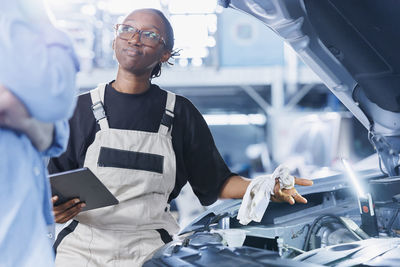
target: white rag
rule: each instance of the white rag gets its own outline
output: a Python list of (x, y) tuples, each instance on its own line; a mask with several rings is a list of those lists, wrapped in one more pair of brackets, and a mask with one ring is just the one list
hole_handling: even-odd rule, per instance
[(275, 170), (272, 175), (264, 175), (253, 178), (249, 185), (244, 196), (238, 213), (237, 218), (242, 225), (247, 225), (250, 221), (260, 222), (268, 206), (270, 200), (270, 196), (274, 194), (273, 191), (275, 185), (275, 181), (276, 177), (279, 180), (281, 189), (289, 189), (294, 187), (294, 177), (290, 175), (290, 171), (288, 167), (281, 165), (279, 165)]

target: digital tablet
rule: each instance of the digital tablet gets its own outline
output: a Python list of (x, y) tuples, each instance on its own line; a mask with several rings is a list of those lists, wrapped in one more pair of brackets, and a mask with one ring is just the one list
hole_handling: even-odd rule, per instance
[(50, 180), (52, 195), (58, 195), (58, 200), (54, 205), (56, 206), (74, 198), (78, 198), (87, 205), (81, 210), (83, 211), (114, 205), (120, 203), (115, 197), (95, 175), (87, 168), (80, 168), (72, 171), (62, 172), (50, 175)]

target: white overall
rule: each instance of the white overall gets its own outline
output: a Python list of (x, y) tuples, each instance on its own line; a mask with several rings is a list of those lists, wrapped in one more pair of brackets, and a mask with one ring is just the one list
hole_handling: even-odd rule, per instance
[[(170, 234), (174, 234), (179, 230), (179, 226), (169, 211), (168, 198), (175, 185), (176, 169), (176, 164), (171, 135), (173, 113), (175, 104), (175, 94), (168, 92), (165, 115), (157, 133), (109, 128), (108, 122), (103, 108), (105, 89), (105, 83), (90, 92), (93, 105), (92, 109), (101, 129), (96, 134), (94, 142), (88, 148), (85, 159), (84, 166), (93, 171), (96, 175), (119, 201), (118, 205), (93, 210), (80, 213), (75, 219), (78, 223), (74, 231), (66, 236), (57, 247), (56, 262), (56, 267), (65, 266), (83, 267), (94, 266), (141, 266), (144, 260), (158, 248), (164, 244), (159, 233), (156, 229), (164, 229)], [(165, 125), (165, 120), (171, 123)]]

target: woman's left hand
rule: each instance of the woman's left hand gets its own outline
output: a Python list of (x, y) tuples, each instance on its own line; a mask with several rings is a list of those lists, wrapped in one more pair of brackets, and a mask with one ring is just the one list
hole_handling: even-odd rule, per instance
[[(271, 193), (271, 201), (274, 202), (286, 202), (292, 205), (296, 203), (296, 202), (305, 204), (307, 203), (307, 199), (303, 197), (299, 194), (295, 188), (287, 189), (282, 189), (280, 188), (280, 184), (278, 179), (275, 179), (274, 194), (273, 196)], [(308, 179), (299, 178), (295, 177), (295, 183), (296, 185), (307, 186), (311, 186), (314, 182)]]

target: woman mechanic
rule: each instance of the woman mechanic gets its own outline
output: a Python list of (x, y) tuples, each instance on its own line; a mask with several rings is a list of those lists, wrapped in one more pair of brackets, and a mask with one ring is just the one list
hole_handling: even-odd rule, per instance
[[(185, 183), (189, 182), (202, 205), (210, 205), (219, 198), (242, 198), (250, 181), (231, 173), (218, 152), (208, 127), (200, 113), (188, 99), (166, 91), (151, 83), (151, 79), (160, 75), (162, 63), (167, 62), (173, 52), (174, 41), (173, 30), (168, 20), (160, 11), (151, 9), (141, 9), (130, 13), (121, 24), (115, 25), (116, 34), (113, 47), (119, 65), (116, 79), (80, 96), (74, 115), (70, 121), (71, 132), (67, 151), (61, 157), (50, 160), (49, 169), (51, 173), (64, 171), (88, 166), (119, 200), (118, 205), (79, 213), (84, 206), (77, 198), (53, 208), (56, 222), (63, 223), (73, 218), (73, 222), (60, 233), (55, 243), (56, 255), (56, 266), (140, 266), (149, 255), (165, 243), (171, 241), (171, 235), (178, 231), (178, 224), (169, 212), (169, 202), (177, 196)], [(307, 201), (293, 189), (280, 190), (278, 182), (273, 200), (294, 203)], [(296, 184), (309, 185), (310, 181), (296, 178)], [(54, 196), (53, 203), (58, 199)]]

